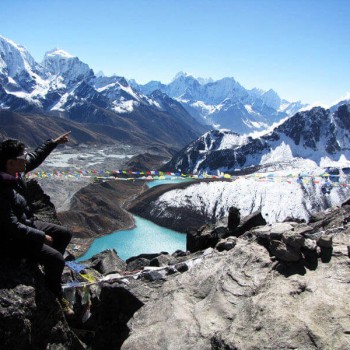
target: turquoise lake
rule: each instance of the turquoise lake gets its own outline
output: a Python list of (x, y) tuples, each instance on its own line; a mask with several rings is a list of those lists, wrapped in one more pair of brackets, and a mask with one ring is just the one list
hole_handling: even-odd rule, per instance
[(125, 260), (132, 256), (136, 256), (143, 253), (158, 253), (162, 251), (170, 252), (170, 254), (179, 249), (186, 251), (186, 234), (180, 233), (174, 231), (157, 225), (147, 220), (140, 217), (134, 216), (136, 227), (130, 230), (117, 231), (108, 235), (95, 239), (94, 241), (86, 253), (77, 260), (82, 261), (90, 258), (94, 255), (106, 249), (115, 249), (121, 259)]
[[(77, 259), (77, 261), (81, 261), (89, 259), (94, 255), (107, 249), (115, 249), (121, 259), (125, 260), (133, 256), (136, 256), (143, 253), (158, 253), (162, 251), (166, 251), (170, 254), (179, 249), (185, 251), (186, 249), (186, 234), (177, 232), (160, 226), (138, 216), (134, 216), (135, 223), (136, 227), (132, 229), (128, 230), (117, 231), (102, 237), (95, 239), (85, 254)], [(183, 182), (189, 180), (178, 179), (174, 180), (162, 180), (150, 181), (147, 186), (151, 187), (167, 183)]]
[(180, 178), (176, 179), (176, 178), (174, 179), (166, 179), (150, 181), (147, 184), (149, 188), (156, 186), (164, 184), (175, 183), (180, 183), (185, 182), (192, 181), (194, 180), (184, 178)]

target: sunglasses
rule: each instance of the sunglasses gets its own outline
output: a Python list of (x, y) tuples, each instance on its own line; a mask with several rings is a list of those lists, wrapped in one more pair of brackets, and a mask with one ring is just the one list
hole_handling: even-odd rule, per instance
[(27, 153), (25, 152), (24, 154), (16, 157), (15, 159), (18, 160), (23, 159), (21, 160), (26, 160)]

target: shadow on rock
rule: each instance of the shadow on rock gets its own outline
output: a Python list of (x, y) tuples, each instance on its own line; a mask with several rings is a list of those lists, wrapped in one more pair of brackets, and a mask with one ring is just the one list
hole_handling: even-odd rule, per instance
[(322, 262), (324, 263), (328, 263), (330, 262), (332, 258), (333, 248), (331, 247), (321, 247), (321, 251), (320, 256)]
[(289, 277), (296, 274), (301, 275), (305, 275), (307, 270), (306, 270), (305, 266), (301, 260), (300, 262), (296, 263), (292, 263), (280, 262), (276, 265), (275, 270), (279, 272), (281, 274), (286, 277)]

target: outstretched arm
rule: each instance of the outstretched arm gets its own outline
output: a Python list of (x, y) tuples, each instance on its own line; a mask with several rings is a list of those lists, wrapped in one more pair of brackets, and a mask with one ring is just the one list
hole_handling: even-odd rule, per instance
[(58, 144), (62, 144), (68, 142), (69, 140), (68, 135), (70, 134), (70, 130), (69, 132), (63, 134), (52, 140), (48, 140), (44, 142), (41, 146), (37, 147), (33, 152), (29, 152), (27, 155), (26, 162), (26, 172), (32, 171), (34, 169), (40, 165), (46, 158), (56, 147)]

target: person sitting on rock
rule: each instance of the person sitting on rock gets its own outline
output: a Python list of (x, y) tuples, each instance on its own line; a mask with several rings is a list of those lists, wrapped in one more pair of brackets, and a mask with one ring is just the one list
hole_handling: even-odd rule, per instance
[(26, 182), (23, 175), (39, 166), (52, 151), (60, 144), (68, 142), (69, 131), (53, 140), (48, 140), (32, 152), (26, 153), (25, 144), (18, 140), (10, 139), (0, 142), (0, 223), (2, 230), (0, 237), (0, 245), (7, 254), (14, 257), (30, 259), (38, 262), (43, 265), (47, 284), (49, 288), (59, 300), (67, 317), (75, 314), (63, 296), (61, 278), (65, 263), (63, 256), (72, 236), (71, 232), (62, 226), (38, 220), (30, 206), (30, 202), (26, 190)]

